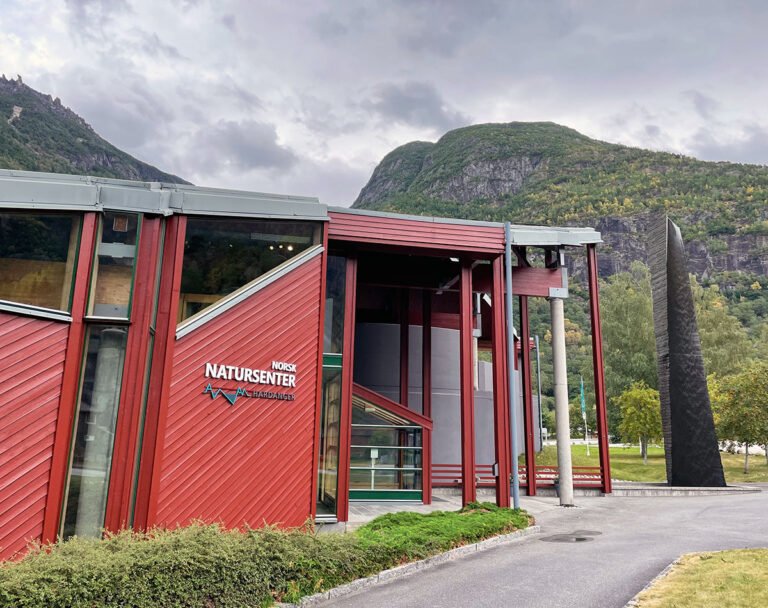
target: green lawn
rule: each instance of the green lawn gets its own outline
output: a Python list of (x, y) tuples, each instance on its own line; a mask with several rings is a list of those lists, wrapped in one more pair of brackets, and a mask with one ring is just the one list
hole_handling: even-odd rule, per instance
[(765, 606), (768, 602), (768, 549), (738, 550), (684, 555), (669, 574), (642, 593), (638, 599), (638, 608), (661, 608), (665, 607), (688, 608), (740, 608), (748, 606)]
[[(651, 482), (666, 481), (663, 447), (649, 447), (648, 465), (644, 465), (638, 447), (610, 447), (610, 455), (612, 476), (613, 480), (632, 481), (646, 481)], [(750, 455), (750, 472), (746, 476), (743, 472), (743, 455), (721, 453), (727, 483), (756, 482), (768, 482), (768, 465), (764, 456)], [(586, 446), (575, 444), (572, 448), (573, 466), (599, 466), (597, 446), (590, 447), (591, 456), (586, 456)], [(536, 456), (536, 465), (557, 465), (556, 447), (546, 445), (544, 451)], [(524, 463), (522, 456), (520, 462)]]

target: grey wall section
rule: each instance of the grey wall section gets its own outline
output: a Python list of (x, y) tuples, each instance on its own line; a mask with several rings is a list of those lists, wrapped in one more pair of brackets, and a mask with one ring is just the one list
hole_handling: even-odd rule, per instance
[[(459, 331), (432, 327), (432, 408), (433, 430), (433, 462), (440, 464), (457, 464), (461, 463), (459, 372)], [(399, 401), (399, 365), (400, 353), (399, 326), (395, 324), (371, 323), (358, 323), (355, 332), (355, 349), (354, 378), (356, 382), (395, 401)], [(493, 388), (491, 363), (480, 361), (478, 372), (478, 387), (475, 394), (476, 460), (477, 464), (493, 464), (495, 460), (493, 429)], [(421, 326), (409, 326), (409, 407), (420, 413), (422, 388), (421, 377)], [(521, 399), (516, 400), (520, 425), (518, 433), (518, 446), (523, 447), (522, 416)], [(515, 385), (520, 391), (519, 375)]]

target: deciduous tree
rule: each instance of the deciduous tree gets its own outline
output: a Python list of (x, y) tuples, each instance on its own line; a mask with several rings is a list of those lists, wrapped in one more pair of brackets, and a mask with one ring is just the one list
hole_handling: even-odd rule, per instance
[(765, 445), (768, 441), (768, 362), (761, 361), (753, 363), (741, 373), (720, 379), (715, 376), (710, 378), (710, 392), (718, 435), (721, 440), (729, 440), (743, 443), (745, 448), (744, 473), (749, 473), (749, 445), (754, 444)]
[(647, 450), (649, 441), (659, 441), (662, 436), (662, 430), (658, 390), (648, 387), (644, 381), (634, 383), (618, 397), (617, 401), (622, 413), (622, 419), (620, 429), (622, 436), (626, 438), (639, 438), (643, 462), (647, 465)]

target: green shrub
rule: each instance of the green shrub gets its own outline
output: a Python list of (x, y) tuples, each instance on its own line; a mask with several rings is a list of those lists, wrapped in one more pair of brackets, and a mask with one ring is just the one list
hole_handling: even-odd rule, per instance
[(289, 601), (354, 580), (410, 560), (422, 558), (460, 545), (529, 525), (526, 513), (485, 504), (473, 504), (459, 512), (395, 513), (379, 517), (352, 534), (314, 534), (310, 527), (297, 530), (280, 530), (270, 527), (242, 532), (225, 530), (217, 525), (196, 524), (174, 530), (155, 530), (145, 534), (126, 531), (100, 540), (75, 538), (46, 547), (33, 548), (21, 561), (0, 564), (0, 605), (17, 608), (124, 607), (257, 607), (271, 605), (275, 600)]

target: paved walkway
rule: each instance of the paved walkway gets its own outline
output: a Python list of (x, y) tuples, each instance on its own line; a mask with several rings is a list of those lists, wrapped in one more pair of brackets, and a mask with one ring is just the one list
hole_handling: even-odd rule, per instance
[[(518, 543), (501, 547), (445, 564), (419, 574), (326, 604), (334, 607), (400, 608), (505, 607), (510, 606), (555, 608), (559, 607), (620, 608), (675, 558), (685, 552), (748, 547), (768, 547), (768, 484), (762, 484), (763, 492), (735, 495), (668, 497), (577, 497), (578, 508), (565, 509), (558, 507), (554, 498), (522, 497), (522, 506), (534, 514), (542, 529), (542, 534)], [(575, 537), (589, 540), (573, 541)]]

